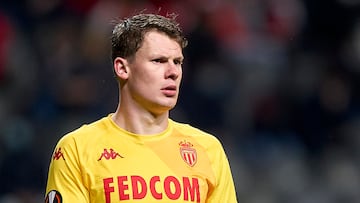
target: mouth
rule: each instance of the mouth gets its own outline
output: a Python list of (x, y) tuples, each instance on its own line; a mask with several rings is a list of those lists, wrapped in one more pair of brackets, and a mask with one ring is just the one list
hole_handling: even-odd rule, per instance
[(161, 89), (162, 93), (166, 96), (168, 97), (172, 97), (176, 95), (177, 91), (177, 89), (175, 85), (170, 85), (168, 86), (167, 86)]

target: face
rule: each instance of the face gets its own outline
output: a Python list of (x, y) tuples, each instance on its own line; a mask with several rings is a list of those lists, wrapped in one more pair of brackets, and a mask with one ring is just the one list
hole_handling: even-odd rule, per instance
[(142, 45), (135, 55), (134, 59), (128, 63), (129, 68), (129, 73), (127, 81), (128, 89), (133, 100), (141, 106), (152, 113), (159, 114), (169, 110), (173, 108), (177, 101), (182, 74), (182, 66), (183, 58), (182, 49), (178, 43), (163, 33), (155, 31), (151, 31), (145, 34), (143, 43)]

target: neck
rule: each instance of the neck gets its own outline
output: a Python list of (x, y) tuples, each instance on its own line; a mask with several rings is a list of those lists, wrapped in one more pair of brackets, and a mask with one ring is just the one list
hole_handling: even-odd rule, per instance
[(119, 105), (116, 111), (112, 117), (113, 121), (120, 127), (132, 133), (144, 135), (150, 135), (157, 134), (163, 132), (167, 128), (169, 115), (168, 112), (158, 115), (152, 113), (144, 109), (140, 109), (128, 108), (125, 106)]

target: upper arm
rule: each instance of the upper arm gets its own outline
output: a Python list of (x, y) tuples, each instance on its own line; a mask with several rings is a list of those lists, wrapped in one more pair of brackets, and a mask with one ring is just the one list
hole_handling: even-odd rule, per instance
[(216, 182), (214, 187), (212, 191), (210, 192), (206, 202), (209, 203), (225, 202), (230, 203), (237, 203), (235, 188), (231, 171), (229, 162), (225, 152), (220, 142), (218, 142), (212, 146), (210, 150), (212, 167), (214, 172)]
[[(51, 194), (54, 195), (61, 196), (63, 202), (90, 203), (88, 189), (84, 183), (78, 153), (74, 139), (70, 137), (64, 136), (58, 143), (52, 155), (48, 173), (46, 192), (47, 196)], [(50, 192), (55, 191), (57, 192)]]

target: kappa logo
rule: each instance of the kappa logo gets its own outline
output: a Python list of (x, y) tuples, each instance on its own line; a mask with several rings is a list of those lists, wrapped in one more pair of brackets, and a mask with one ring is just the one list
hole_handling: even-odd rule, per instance
[(192, 148), (193, 146), (194, 145), (190, 143), (185, 140), (179, 143), (180, 149), (180, 154), (182, 158), (188, 165), (192, 167), (196, 164), (197, 160), (197, 154), (196, 149)]
[(45, 202), (46, 203), (62, 203), (62, 198), (61, 194), (57, 191), (56, 190), (52, 190), (46, 195)]
[(55, 150), (55, 151), (53, 155), (53, 160), (59, 160), (61, 157), (64, 161), (65, 160), (64, 157), (64, 156), (61, 150), (61, 147), (60, 147), (56, 149)]
[(103, 153), (101, 155), (98, 160), (99, 161), (103, 158), (105, 158), (107, 160), (112, 159), (116, 159), (117, 157), (124, 158), (124, 157), (120, 155), (120, 154), (116, 152), (111, 148), (108, 150), (109, 149), (104, 149)]

